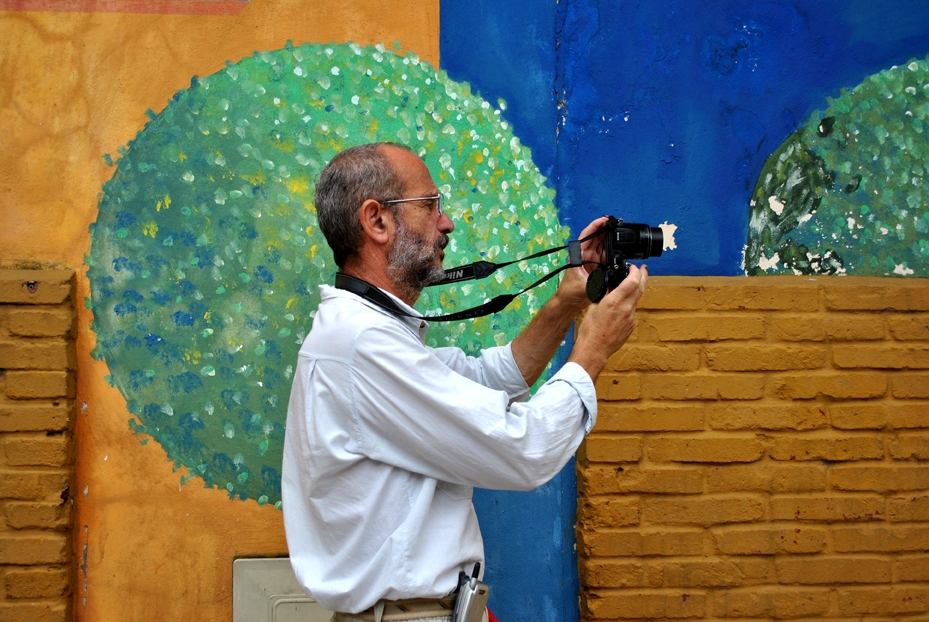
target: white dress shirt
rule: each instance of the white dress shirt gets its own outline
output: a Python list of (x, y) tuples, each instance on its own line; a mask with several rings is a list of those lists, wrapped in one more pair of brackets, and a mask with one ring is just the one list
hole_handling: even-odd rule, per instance
[[(421, 319), (398, 317), (354, 294), (324, 285), (312, 329), (300, 350), (287, 416), (282, 476), (283, 513), (288, 547), (295, 574), (306, 592), (329, 611), (361, 612), (381, 600), (442, 597), (455, 589), (460, 571), (471, 573), (475, 562), (483, 562), (483, 542), (471, 499), (473, 486), (495, 489), (530, 490), (550, 480), (565, 465), (596, 420), (596, 394), (590, 377), (579, 365), (568, 363), (526, 402), (529, 391), (508, 346), (485, 349), (479, 358), (468, 357), (459, 348), (432, 348), (423, 344), (428, 325)], [(401, 309), (417, 312), (394, 297)]]

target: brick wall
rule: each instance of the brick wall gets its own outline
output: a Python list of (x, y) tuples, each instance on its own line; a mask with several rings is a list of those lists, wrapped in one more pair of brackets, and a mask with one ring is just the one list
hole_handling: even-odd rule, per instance
[(669, 277), (652, 279), (640, 305), (636, 332), (599, 380), (600, 412), (597, 426), (578, 456), (579, 544), (583, 620), (626, 618), (799, 618), (880, 619), (929, 614), (929, 384), (929, 281), (920, 279), (810, 278), (792, 277), (722, 278)]
[(4, 588), (0, 598), (0, 622), (49, 622), (69, 619), (69, 596), (72, 582), (69, 490), (74, 461), (71, 434), (71, 423), (75, 383), (73, 270), (0, 270), (0, 579)]

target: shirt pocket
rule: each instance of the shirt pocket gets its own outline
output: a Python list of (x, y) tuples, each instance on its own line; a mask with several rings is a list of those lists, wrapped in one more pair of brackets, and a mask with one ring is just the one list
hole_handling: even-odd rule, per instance
[(471, 500), (473, 493), (473, 487), (465, 485), (451, 483), (439, 480), (437, 484), (437, 488), (453, 499), (456, 500)]

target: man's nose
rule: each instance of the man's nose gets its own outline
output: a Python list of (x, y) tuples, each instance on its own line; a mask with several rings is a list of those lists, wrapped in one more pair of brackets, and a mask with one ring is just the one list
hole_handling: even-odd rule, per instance
[(443, 210), (441, 214), (440, 218), (438, 222), (438, 227), (439, 231), (445, 234), (451, 233), (455, 228), (454, 224), (446, 212)]

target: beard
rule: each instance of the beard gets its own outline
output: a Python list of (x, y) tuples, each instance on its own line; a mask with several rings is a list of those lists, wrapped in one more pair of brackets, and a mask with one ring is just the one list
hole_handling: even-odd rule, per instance
[(415, 294), (413, 298), (417, 297), (424, 287), (441, 280), (445, 273), (440, 262), (435, 261), (442, 250), (447, 246), (449, 239), (446, 234), (441, 234), (431, 246), (421, 235), (410, 230), (402, 219), (397, 218), (397, 234), (392, 247), (388, 254), (388, 274), (398, 288), (407, 294)]

